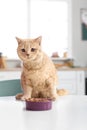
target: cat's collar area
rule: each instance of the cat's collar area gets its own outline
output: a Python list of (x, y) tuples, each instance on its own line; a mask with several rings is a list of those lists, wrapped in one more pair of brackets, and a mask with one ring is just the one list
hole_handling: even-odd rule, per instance
[(23, 66), (26, 70), (30, 71), (34, 70), (38, 70), (42, 68), (43, 67), (36, 65), (38, 66), (31, 66), (24, 63), (23, 62)]

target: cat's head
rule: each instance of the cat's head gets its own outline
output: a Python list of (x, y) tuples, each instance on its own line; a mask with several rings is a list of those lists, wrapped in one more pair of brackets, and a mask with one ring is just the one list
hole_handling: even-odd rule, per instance
[(19, 57), (21, 60), (26, 62), (27, 61), (35, 60), (40, 56), (41, 50), (41, 41), (42, 37), (40, 36), (34, 39), (21, 39), (17, 37), (16, 37), (18, 44), (17, 52)]

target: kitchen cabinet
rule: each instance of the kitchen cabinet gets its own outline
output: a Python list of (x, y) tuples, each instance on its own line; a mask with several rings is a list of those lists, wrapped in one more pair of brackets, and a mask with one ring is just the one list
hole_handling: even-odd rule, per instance
[(6, 71), (8, 70), (4, 71), (0, 71), (0, 97), (3, 96), (14, 96), (18, 93), (21, 93), (22, 92), (21, 87), (20, 81), (21, 71), (14, 71), (16, 70), (12, 71)]
[(0, 81), (6, 80), (19, 79), (20, 79), (21, 73), (21, 71), (1, 71), (0, 74)]
[(83, 70), (79, 71), (81, 70), (77, 71), (59, 71), (57, 72), (58, 76), (58, 89), (62, 89), (63, 88), (69, 91), (69, 94), (84, 95), (85, 93), (85, 71), (81, 71)]
[[(85, 70), (80, 69), (74, 70), (76, 69), (72, 69), (70, 70), (59, 70), (57, 71), (58, 79), (58, 83), (57, 88), (60, 89), (67, 89), (69, 92), (69, 94), (82, 95), (86, 94), (85, 93)], [(13, 71), (9, 70), (11, 71), (8, 70), (4, 71), (0, 71), (0, 81), (7, 80), (20, 79), (21, 75), (21, 69), (19, 70), (11, 70)]]

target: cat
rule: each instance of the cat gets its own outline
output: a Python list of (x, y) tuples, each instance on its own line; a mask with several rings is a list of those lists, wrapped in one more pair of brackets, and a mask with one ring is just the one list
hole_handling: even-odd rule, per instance
[(17, 94), (15, 99), (26, 100), (29, 98), (49, 98), (53, 100), (56, 100), (59, 94), (60, 95), (65, 95), (67, 93), (66, 91), (62, 89), (63, 90), (57, 90), (57, 86), (58, 80), (57, 71), (51, 59), (42, 51), (41, 46), (42, 36), (39, 36), (39, 37), (31, 39), (23, 39), (16, 37), (17, 42), (18, 44), (17, 51), (18, 57), (22, 60), (23, 64), (23, 70), (21, 76), (21, 84), (23, 92), (22, 94)]

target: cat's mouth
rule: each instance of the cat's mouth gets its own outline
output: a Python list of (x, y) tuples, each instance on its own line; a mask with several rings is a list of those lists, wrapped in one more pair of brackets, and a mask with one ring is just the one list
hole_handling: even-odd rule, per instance
[(27, 59), (30, 59), (30, 56), (26, 56)]
[(28, 56), (26, 56), (25, 60), (32, 60), (33, 61), (37, 59), (36, 57)]

